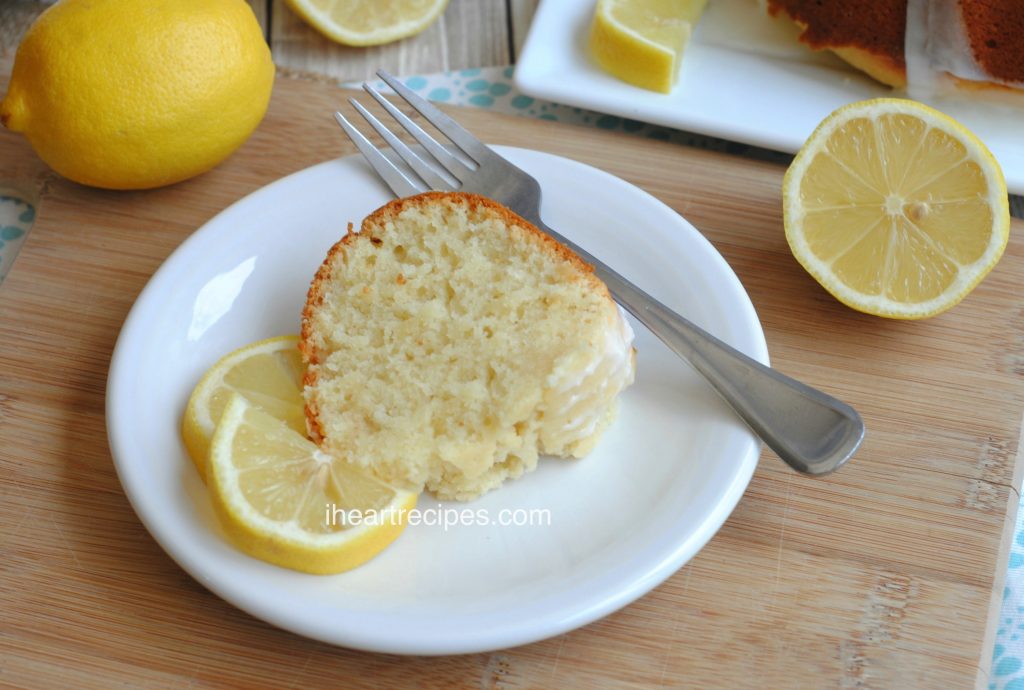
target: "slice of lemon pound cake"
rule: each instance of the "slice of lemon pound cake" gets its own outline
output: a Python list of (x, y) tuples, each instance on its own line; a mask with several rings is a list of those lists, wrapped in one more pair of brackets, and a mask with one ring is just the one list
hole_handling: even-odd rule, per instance
[(483, 197), (460, 193), (428, 193), (388, 203), (365, 219), (359, 232), (351, 231), (333, 247), (312, 282), (303, 314), (300, 348), (307, 363), (304, 392), (309, 431), (325, 451), (371, 468), (381, 478), (409, 488), (424, 487), (444, 499), (469, 500), (536, 467), (539, 454), (579, 457), (590, 451), (615, 415), (617, 394), (633, 381), (635, 362), (631, 329), (601, 281), (576, 255), (506, 208)]

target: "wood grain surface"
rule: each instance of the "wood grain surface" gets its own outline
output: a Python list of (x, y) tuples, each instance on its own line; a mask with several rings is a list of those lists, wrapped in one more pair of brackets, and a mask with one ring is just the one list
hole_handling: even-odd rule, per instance
[(578, 631), (520, 648), (457, 657), (407, 658), (339, 649), (276, 629), (222, 602), (176, 566), (145, 531), (121, 491), (108, 450), (104, 422), (104, 386), (112, 348), (125, 315), (149, 276), (182, 240), (225, 206), (280, 176), (352, 151), (329, 115), (347, 94), (330, 85), (279, 77), (268, 116), (249, 142), (227, 162), (197, 179), (151, 192), (112, 193), (78, 186), (44, 170), (22, 137), (0, 131), (0, 173), (38, 191), (39, 218), (0, 294), (0, 685), (7, 687), (146, 688), (246, 687), (450, 688), (677, 687), (704, 688), (961, 688), (987, 684), (996, 618), (1020, 484), (1020, 434), (1024, 401), (1024, 239), (1017, 221), (1005, 257), (979, 288), (954, 310), (922, 323), (884, 320), (852, 312), (825, 293), (792, 259), (783, 236), (779, 192), (783, 167), (626, 135), (473, 111), (458, 112), (461, 122), (489, 142), (537, 148), (595, 165), (640, 186), (685, 216), (708, 237), (740, 276), (763, 322), (774, 366), (848, 400), (861, 410), (869, 430), (863, 449), (841, 472), (818, 480), (797, 475), (767, 452), (736, 511), (706, 548), (669, 580), (633, 605)]

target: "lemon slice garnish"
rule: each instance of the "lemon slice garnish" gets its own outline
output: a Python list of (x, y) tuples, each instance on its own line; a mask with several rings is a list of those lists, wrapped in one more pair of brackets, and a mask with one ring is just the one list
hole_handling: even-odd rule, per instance
[(298, 336), (281, 336), (256, 342), (234, 351), (223, 357), (206, 372), (192, 393), (184, 415), (182, 433), (188, 451), (201, 476), (205, 479), (209, 445), (218, 421), (232, 393), (238, 393), (280, 419), (301, 435), (306, 432), (302, 386), (304, 367), (298, 347)]
[(351, 46), (364, 46), (377, 45), (394, 41), (419, 33), (436, 20), (444, 11), (449, 0), (287, 0), (289, 6), (317, 30), (332, 40)]
[(416, 505), (417, 493), (397, 489), (375, 478), (369, 471), (327, 455), (301, 434), (236, 393), (231, 395), (218, 424), (211, 444), (208, 482), (217, 515), (232, 542), (249, 555), (280, 566), (315, 574), (337, 573), (364, 564), (395, 540), (406, 526), (408, 512)]

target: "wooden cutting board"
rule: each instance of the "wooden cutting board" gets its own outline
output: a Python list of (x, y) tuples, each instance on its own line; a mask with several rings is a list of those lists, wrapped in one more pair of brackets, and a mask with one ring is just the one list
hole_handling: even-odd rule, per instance
[(220, 601), (176, 566), (144, 530), (122, 492), (110, 458), (104, 424), (104, 390), (109, 358), (123, 318), (149, 276), (183, 239), (226, 205), (283, 175), (352, 151), (329, 115), (348, 95), (330, 84), (280, 77), (268, 116), (253, 138), (225, 164), (200, 178), (158, 191), (118, 193), (82, 188), (45, 171), (21, 137), (0, 132), (0, 174), (39, 190), (38, 220), (0, 295), (0, 684), (16, 687), (384, 687), (578, 687), (961, 688), (986, 683), (1020, 485), (1020, 437), (1024, 396), (1024, 239), (1017, 221), (1005, 257), (978, 289), (954, 310), (925, 322), (899, 322), (864, 316), (835, 302), (795, 263), (783, 238), (779, 192), (783, 167), (626, 135), (470, 110), (457, 113), (465, 125), (489, 142), (537, 148), (595, 165), (644, 188), (690, 220), (713, 242), (743, 281), (763, 322), (774, 366), (847, 399), (863, 413), (869, 432), (862, 449), (849, 465), (826, 479), (798, 476), (767, 451), (738, 509), (705, 549), (661, 587), (617, 613), (573, 633), (520, 648), (459, 657), (405, 658), (339, 649), (276, 629)]

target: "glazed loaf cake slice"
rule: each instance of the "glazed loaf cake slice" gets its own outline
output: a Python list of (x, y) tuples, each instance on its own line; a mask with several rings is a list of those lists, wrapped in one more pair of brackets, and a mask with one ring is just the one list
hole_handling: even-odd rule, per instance
[(469, 500), (536, 467), (538, 455), (580, 456), (588, 452), (615, 416), (617, 394), (634, 380), (633, 333), (604, 285), (576, 255), (509, 210), (483, 197), (458, 193), (429, 193), (388, 203), (365, 219), (359, 232), (351, 231), (332, 248), (313, 280), (303, 314), (300, 348), (308, 365), (304, 391), (309, 432), (326, 451), (371, 468), (384, 479), (408, 487), (424, 487), (442, 498)]
[(802, 30), (800, 40), (814, 49), (829, 49), (850, 64), (886, 84), (899, 88), (909, 87), (911, 97), (928, 98), (943, 94), (943, 85), (969, 89), (968, 94), (976, 98), (980, 91), (1012, 91), (1017, 97), (1024, 88), (1024, 41), (1020, 40), (1024, 26), (1024, 3), (1019, 0), (874, 0), (859, 3), (815, 0), (764, 0), (768, 12), (773, 15), (783, 14), (793, 20)]

